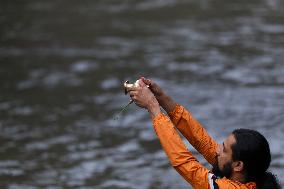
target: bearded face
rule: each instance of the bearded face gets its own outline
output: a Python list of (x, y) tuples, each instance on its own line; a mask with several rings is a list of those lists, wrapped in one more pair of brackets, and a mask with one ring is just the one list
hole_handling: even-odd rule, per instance
[(232, 174), (232, 162), (230, 161), (224, 164), (222, 169), (221, 167), (220, 169), (219, 164), (218, 159), (215, 164), (214, 164), (212, 169), (212, 173), (218, 177), (223, 178), (223, 177), (230, 178)]
[(235, 138), (233, 134), (231, 134), (226, 138), (222, 144), (218, 145), (216, 156), (215, 164), (214, 164), (212, 169), (212, 173), (221, 178), (224, 177), (229, 178), (232, 176), (233, 170), (232, 150), (232, 147), (236, 142)]

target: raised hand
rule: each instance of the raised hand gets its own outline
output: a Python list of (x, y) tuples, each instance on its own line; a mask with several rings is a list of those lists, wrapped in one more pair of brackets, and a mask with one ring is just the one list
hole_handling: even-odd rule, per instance
[(157, 100), (154, 95), (145, 83), (140, 79), (139, 81), (139, 85), (135, 87), (129, 89), (129, 93), (131, 98), (135, 103), (139, 107), (147, 109), (150, 113), (152, 117), (153, 117), (159, 113), (160, 113), (160, 106)]
[(155, 96), (158, 102), (163, 109), (168, 113), (169, 113), (174, 109), (177, 104), (177, 103), (174, 102), (171, 97), (170, 97), (164, 92), (160, 86), (153, 81), (149, 79), (142, 77), (141, 80), (142, 81), (146, 84)]
[(149, 79), (147, 79), (143, 77), (141, 79), (148, 87), (149, 85), (149, 88), (155, 96), (157, 98), (161, 97), (163, 95), (163, 91), (161, 87), (153, 81)]

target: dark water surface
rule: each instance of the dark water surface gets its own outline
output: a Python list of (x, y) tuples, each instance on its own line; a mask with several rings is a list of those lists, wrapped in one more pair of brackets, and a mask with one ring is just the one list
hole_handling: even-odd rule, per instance
[[(147, 112), (132, 105), (119, 120), (113, 120), (113, 114), (129, 101), (121, 89), (121, 83), (127, 79), (134, 81), (141, 76), (149, 77), (155, 80), (178, 102), (187, 107), (204, 125), (212, 136), (221, 142), (234, 128), (241, 127), (256, 129), (263, 133), (270, 141), (273, 160), (270, 168), (284, 183), (284, 62), (284, 1), (279, 0), (245, 1), (211, 0), (127, 0), (37, 1), (4, 0), (0, 2), (0, 165), (0, 187), (11, 189), (29, 189), (42, 188), (51, 189), (74, 188), (87, 189), (92, 188), (101, 189), (114, 188), (145, 189), (191, 188), (171, 167), (154, 133)], [(200, 162), (205, 163), (199, 155)]]

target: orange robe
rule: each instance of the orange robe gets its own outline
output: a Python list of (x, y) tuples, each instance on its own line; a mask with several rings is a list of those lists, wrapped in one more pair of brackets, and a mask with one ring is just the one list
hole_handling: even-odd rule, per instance
[(198, 121), (194, 119), (188, 111), (184, 107), (177, 105), (168, 117), (162, 113), (153, 118), (153, 126), (162, 146), (172, 165), (180, 175), (196, 189), (256, 189), (256, 184), (252, 182), (244, 184), (224, 178), (217, 179), (209, 170), (198, 162), (198, 161), (186, 147), (175, 128), (177, 128), (196, 150), (203, 155), (206, 160), (212, 165), (216, 160), (216, 152), (218, 145), (208, 134)]

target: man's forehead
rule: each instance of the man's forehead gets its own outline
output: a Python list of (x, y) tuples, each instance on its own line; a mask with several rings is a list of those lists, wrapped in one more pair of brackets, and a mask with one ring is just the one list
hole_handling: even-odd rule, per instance
[(226, 138), (224, 141), (224, 145), (227, 147), (231, 147), (234, 143), (235, 144), (236, 141), (234, 136), (235, 135), (231, 134), (227, 137)]

